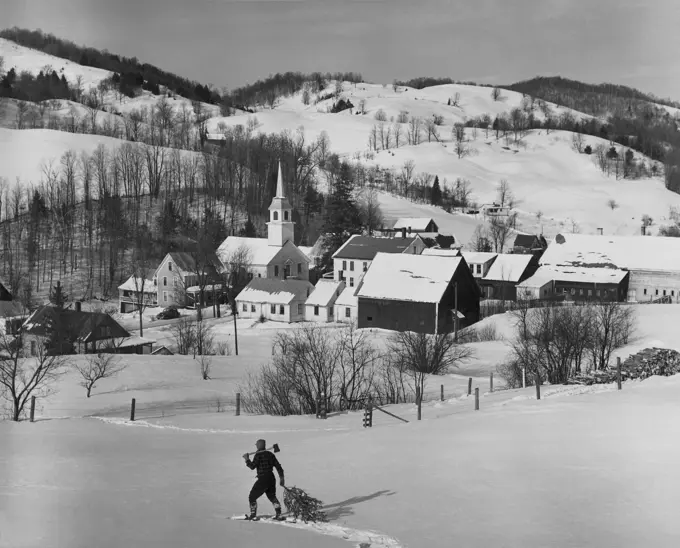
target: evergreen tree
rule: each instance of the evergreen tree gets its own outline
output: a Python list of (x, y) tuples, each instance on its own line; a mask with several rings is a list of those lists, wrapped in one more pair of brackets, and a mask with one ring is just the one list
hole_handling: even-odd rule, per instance
[(257, 232), (254, 224), (249, 215), (244, 226), (240, 232), (240, 236), (245, 237), (257, 237)]
[(431, 203), (434, 205), (440, 205), (442, 198), (442, 194), (439, 181), (438, 176), (436, 176), (431, 190)]
[(68, 300), (68, 295), (64, 293), (60, 281), (57, 281), (57, 285), (50, 289), (49, 299), (50, 303), (54, 305), (57, 309), (64, 309), (65, 304)]
[(360, 233), (361, 223), (359, 210), (353, 196), (353, 175), (348, 162), (342, 162), (337, 179), (334, 186), (333, 192), (328, 198), (326, 206), (326, 214), (323, 229), (325, 236), (326, 251), (322, 262), (327, 269), (332, 263), (331, 256), (352, 234)]

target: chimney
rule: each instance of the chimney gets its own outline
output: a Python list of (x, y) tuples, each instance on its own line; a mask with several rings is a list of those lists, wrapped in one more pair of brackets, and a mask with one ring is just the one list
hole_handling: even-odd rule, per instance
[(599, 235), (603, 235), (603, 228), (597, 228), (598, 233)]
[(406, 229), (404, 226), (401, 230), (402, 234), (402, 239), (405, 239), (406, 237)]
[(409, 225), (408, 230), (408, 234), (410, 235), (412, 231), (411, 227)]
[(641, 227), (641, 235), (645, 236), (646, 234), (646, 226), (643, 224)]
[(79, 301), (77, 301), (73, 304), (75, 304), (75, 311), (80, 312), (81, 310), (81, 302)]

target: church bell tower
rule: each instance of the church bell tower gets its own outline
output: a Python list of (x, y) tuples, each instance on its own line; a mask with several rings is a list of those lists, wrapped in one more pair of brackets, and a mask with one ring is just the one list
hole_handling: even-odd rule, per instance
[(280, 161), (278, 167), (278, 175), (276, 193), (269, 208), (270, 215), (270, 219), (267, 224), (268, 228), (268, 246), (282, 247), (288, 241), (294, 242), (294, 224), (292, 220), (292, 208), (285, 195), (282, 175)]

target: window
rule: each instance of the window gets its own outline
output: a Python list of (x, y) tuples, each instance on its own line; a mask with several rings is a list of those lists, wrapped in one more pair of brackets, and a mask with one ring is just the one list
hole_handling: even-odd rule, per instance
[(272, 314), (276, 314), (276, 305), (272, 304), (270, 308), (271, 315)]
[(354, 271), (354, 261), (350, 261), (350, 271)]
[(368, 264), (367, 262), (363, 262), (363, 272), (366, 272), (368, 268)]
[(314, 314), (315, 316), (319, 316), (319, 306), (314, 306)]
[(255, 304), (251, 304), (251, 312), (254, 312), (252, 313), (256, 312), (256, 309)]
[(298, 314), (303, 314), (303, 304), (299, 303), (298, 304), (297, 306)]
[(253, 274), (254, 273), (250, 272), (248, 274), (248, 279), (251, 280), (253, 279)]
[(297, 266), (297, 272), (299, 276), (302, 272), (302, 263), (298, 263)]
[(31, 355), (35, 356), (34, 355), (36, 354), (36, 342), (35, 340), (31, 340), (30, 349)]
[(289, 213), (288, 211), (284, 211), (284, 220), (288, 221), (289, 219)]
[(413, 249), (413, 254), (417, 254), (417, 250), (415, 246), (411, 249)]
[(261, 278), (261, 273), (258, 273), (258, 278)]
[(573, 288), (572, 287), (570, 292), (572, 296), (575, 295), (575, 289)]
[(179, 282), (177, 278), (175, 278), (177, 277), (173, 278), (173, 285), (176, 289), (177, 288), (179, 284), (177, 283)]
[(168, 293), (167, 291), (163, 291), (163, 301), (166, 302), (168, 301)]
[(646, 294), (647, 296), (647, 288), (644, 288), (643, 292), (645, 296)]
[(280, 315), (284, 315), (285, 311), (285, 309), (284, 305), (280, 305), (279, 309), (279, 313)]
[(474, 274), (475, 266), (476, 265), (470, 264), (469, 267), (472, 273)]
[(367, 316), (367, 320), (368, 322), (372, 322), (372, 316)]
[(242, 308), (243, 312), (247, 312), (247, 310), (248, 308), (246, 303), (243, 303)]
[(589, 289), (588, 291), (588, 295), (589, 297), (592, 296), (593, 293), (592, 290)]
[(346, 318), (350, 318), (351, 316), (351, 311), (350, 307), (346, 307), (345, 310), (345, 316)]
[(279, 212), (275, 211), (273, 213), (273, 220), (276, 221), (278, 220), (278, 213)]
[(342, 263), (342, 269), (345, 270), (347, 269), (347, 261), (343, 260)]
[(596, 290), (596, 296), (598, 296), (599, 298), (600, 294), (600, 290)]
[(157, 279), (155, 276), (153, 280), (153, 285), (156, 286), (157, 286)]
[(655, 291), (655, 295), (658, 296), (659, 292), (659, 291), (657, 288)]
[(584, 294), (584, 290), (582, 289), (580, 289), (579, 293), (582, 297)]
[(334, 313), (334, 307), (330, 306), (328, 311), (329, 317), (333, 317)]
[(280, 266), (276, 265), (274, 267), (274, 277), (279, 277), (279, 267)]
[(479, 264), (477, 266), (477, 274), (481, 274), (482, 272), (482, 266), (483, 265)]
[(171, 271), (172, 271), (172, 263), (170, 260), (168, 263), (168, 270)]
[(163, 278), (163, 286), (167, 286), (167, 278), (165, 275)]
[(350, 287), (354, 287), (354, 278), (350, 277), (349, 279), (349, 283)]
[(664, 289), (663, 292), (663, 296), (666, 296), (667, 291)]

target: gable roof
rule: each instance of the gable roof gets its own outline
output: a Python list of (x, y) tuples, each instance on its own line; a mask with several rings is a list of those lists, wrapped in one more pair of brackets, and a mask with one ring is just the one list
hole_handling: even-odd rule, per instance
[(458, 257), (425, 256), (419, 255), (378, 253), (364, 277), (357, 293), (357, 297), (417, 302), (437, 303), (441, 300), (463, 258)]
[(144, 279), (140, 277), (136, 277), (133, 275), (122, 284), (118, 286), (118, 290), (124, 290), (136, 292), (141, 291), (143, 286), (144, 293), (154, 293), (157, 291), (157, 287), (154, 283), (152, 279)]
[(268, 278), (253, 278), (245, 288), (237, 295), (237, 300), (247, 302), (267, 304), (289, 304), (294, 300), (299, 299), (306, 300), (313, 290), (314, 286), (310, 282), (301, 280), (284, 280)]
[(472, 252), (462, 251), (461, 254), (465, 259), (468, 264), (472, 263), (476, 264), (485, 263), (491, 260), (494, 260), (498, 255), (497, 253), (485, 252)]
[(517, 285), (518, 288), (527, 287), (541, 287), (546, 284), (554, 281), (565, 282), (573, 282), (609, 284), (618, 284), (628, 275), (628, 271), (610, 268), (558, 267), (541, 266), (533, 275)]
[(305, 305), (322, 306), (327, 306), (333, 303), (335, 300), (343, 290), (345, 286), (344, 282), (321, 278), (317, 283), (313, 291), (306, 301)]
[[(164, 258), (154, 272), (154, 277), (169, 257), (172, 260), (179, 270), (185, 273), (191, 273), (195, 271), (196, 267), (196, 260), (194, 254), (187, 252), (169, 252)], [(210, 253), (207, 257), (207, 264), (209, 268), (217, 270), (221, 269), (221, 262), (215, 253)]]
[(531, 262), (535, 260), (533, 255), (521, 254), (498, 254), (495, 260), (484, 277), (483, 280), (495, 281), (518, 282), (525, 273)]
[(338, 298), (335, 303), (336, 306), (345, 306), (354, 307), (358, 306), (358, 299), (356, 295), (359, 288), (355, 287), (346, 286)]
[(639, 270), (669, 272), (680, 272), (680, 238), (651, 236), (616, 236), (569, 234), (558, 234), (550, 244), (540, 260), (541, 265), (619, 268), (629, 270)]
[(384, 238), (358, 235), (354, 235), (334, 253), (333, 258), (345, 259), (368, 260), (373, 260), (377, 253), (402, 254), (415, 240), (419, 236), (413, 235), (404, 238), (399, 237), (391, 238)]
[(430, 223), (432, 223), (437, 226), (433, 219), (429, 218), (419, 217), (413, 218), (399, 218), (395, 223), (392, 230), (400, 230), (403, 228), (409, 229), (410, 227), (412, 231), (420, 231), (422, 232), (427, 230)]
[(300, 252), (300, 256), (305, 258), (308, 262), (312, 260), (307, 255), (290, 241), (287, 241), (282, 247), (276, 246), (270, 246), (267, 238), (257, 238), (229, 236), (222, 242), (217, 251), (217, 255), (223, 264), (228, 263), (229, 258), (242, 249), (247, 249), (251, 266), (267, 266), (284, 247), (291, 246)]
[[(125, 338), (130, 337), (130, 333), (121, 326), (108, 314), (97, 312), (80, 311), (69, 309), (60, 310), (53, 306), (48, 305), (39, 308), (27, 319), (22, 328), (25, 332), (40, 336), (48, 336), (51, 330), (50, 325), (57, 321), (66, 322), (66, 330), (76, 337), (78, 342), (86, 343), (98, 340), (113, 338)], [(111, 331), (110, 337), (99, 337), (95, 331), (98, 326), (109, 326)]]

